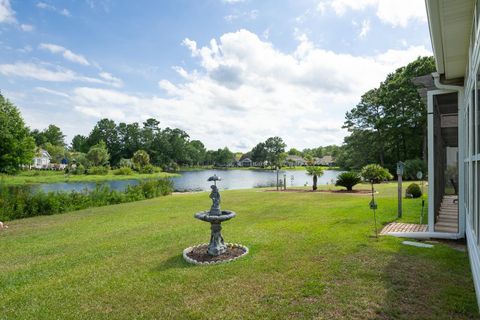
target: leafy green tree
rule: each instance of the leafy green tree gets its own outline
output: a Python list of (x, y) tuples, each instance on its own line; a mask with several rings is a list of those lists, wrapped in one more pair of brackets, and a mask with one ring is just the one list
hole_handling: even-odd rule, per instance
[(282, 138), (281, 138), (277, 136), (276, 137), (272, 137), (268, 138), (265, 142), (265, 148), (267, 155), (267, 160), (272, 167), (280, 167), (282, 164), (286, 156), (285, 153), (286, 144), (284, 143)]
[(92, 130), (87, 139), (88, 144), (90, 148), (99, 144), (102, 140), (110, 156), (112, 166), (113, 165), (117, 165), (122, 156), (121, 152), (122, 146), (119, 139), (118, 134), (117, 127), (114, 121), (109, 119), (100, 119)]
[(37, 129), (33, 130), (31, 134), (34, 139), (37, 146), (42, 146), (48, 143), (55, 146), (65, 146), (65, 136), (62, 132), (60, 128), (56, 125), (50, 124), (47, 128), (41, 131)]
[(217, 165), (223, 166), (231, 164), (234, 158), (234, 154), (226, 147), (225, 148), (214, 151), (212, 155), (214, 164)]
[(187, 150), (189, 161), (191, 165), (199, 165), (204, 163), (205, 161), (206, 153), (206, 149), (204, 145), (201, 141), (197, 140), (191, 140), (187, 145)]
[(267, 161), (268, 155), (268, 153), (265, 146), (265, 143), (261, 142), (262, 143), (258, 143), (251, 151), (251, 160), (254, 162), (259, 162), (263, 163), (263, 162)]
[(428, 74), (435, 70), (434, 57), (421, 57), (388, 75), (386, 79), (380, 84), (379, 88), (370, 90), (363, 95), (357, 106), (347, 113), (344, 128), (348, 129), (351, 135), (344, 139), (344, 144), (338, 156), (337, 163), (347, 168), (359, 168), (372, 162), (378, 163), (388, 168), (393, 169), (398, 161), (417, 158), (425, 159), (426, 151), (426, 106), (421, 99), (413, 82), (412, 78)]
[(51, 145), (60, 146), (65, 146), (65, 136), (59, 127), (55, 125), (51, 124), (43, 132), (43, 134), (46, 140), (46, 142), (53, 144)]
[(136, 169), (140, 170), (147, 165), (151, 164), (150, 163), (150, 159), (149, 155), (146, 151), (142, 150), (139, 150), (135, 152), (132, 158), (132, 161)]
[(312, 188), (314, 191), (317, 190), (317, 185), (318, 177), (321, 177), (324, 173), (323, 168), (322, 168), (318, 166), (306, 166), (307, 174), (313, 177), (313, 183)]
[(110, 158), (110, 155), (107, 149), (105, 142), (101, 141), (96, 145), (92, 147), (91, 147), (86, 156), (87, 160), (94, 166), (104, 166), (108, 165), (108, 162)]
[(302, 156), (302, 152), (294, 148), (292, 148), (288, 151), (288, 155)]
[(61, 163), (61, 162), (64, 158), (67, 159), (69, 158), (67, 152), (67, 151), (64, 146), (56, 145), (53, 144), (49, 142), (47, 142), (41, 147), (44, 149), (49, 153), (52, 158), (51, 161), (53, 163)]
[(72, 140), (71, 146), (71, 150), (75, 152), (81, 152), (85, 153), (88, 152), (89, 149), (86, 136), (81, 135), (75, 135), (73, 139)]
[(361, 171), (360, 174), (364, 180), (365, 181), (375, 183), (380, 183), (383, 181), (385, 181), (393, 179), (393, 177), (388, 170), (377, 164), (371, 164), (364, 166)]
[(34, 155), (35, 142), (25, 124), (17, 107), (0, 94), (0, 171), (9, 173), (14, 172), (18, 169), (20, 165), (26, 165), (31, 163)]

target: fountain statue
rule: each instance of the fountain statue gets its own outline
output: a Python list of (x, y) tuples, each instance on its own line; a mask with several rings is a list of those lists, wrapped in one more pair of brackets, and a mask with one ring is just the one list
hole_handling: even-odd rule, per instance
[(221, 202), (221, 197), (217, 185), (217, 181), (221, 181), (221, 178), (215, 175), (207, 179), (214, 182), (211, 186), (211, 192), (209, 196), (212, 201), (211, 209), (209, 210), (199, 212), (194, 215), (195, 218), (210, 223), (211, 225), (211, 235), (209, 245), (205, 244), (185, 249), (183, 256), (189, 262), (197, 264), (215, 263), (219, 263), (233, 260), (248, 253), (248, 248), (242, 245), (225, 243), (221, 233), (222, 228), (221, 223), (230, 220), (236, 216), (235, 212), (228, 210), (221, 210), (220, 206)]

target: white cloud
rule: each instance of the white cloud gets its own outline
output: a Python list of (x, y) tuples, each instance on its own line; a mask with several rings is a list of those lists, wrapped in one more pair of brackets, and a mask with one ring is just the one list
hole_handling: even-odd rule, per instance
[(122, 87), (123, 85), (123, 81), (120, 79), (115, 77), (111, 74), (107, 72), (100, 72), (99, 75), (100, 77), (110, 83), (112, 86), (117, 87)]
[(0, 0), (0, 23), (16, 23), (17, 21), (15, 17), (15, 13), (11, 7), (9, 0)]
[(232, 22), (235, 20), (242, 18), (248, 20), (253, 20), (257, 19), (259, 12), (259, 11), (255, 9), (253, 10), (236, 14), (231, 14), (224, 16), (224, 20), (228, 22)]
[(238, 3), (245, 2), (245, 0), (222, 0), (223, 3), (233, 4)]
[(28, 32), (30, 32), (34, 30), (34, 27), (32, 25), (26, 24), (21, 24), (20, 27), (23, 31)]
[(104, 72), (101, 76), (101, 79), (80, 75), (71, 70), (59, 67), (49, 68), (44, 65), (39, 65), (31, 63), (17, 62), (13, 64), (0, 64), (0, 74), (8, 76), (14, 76), (49, 82), (82, 82), (107, 85), (118, 87), (120, 80), (110, 75), (111, 79)]
[(419, 21), (426, 22), (426, 11), (424, 1), (418, 0), (404, 0), (400, 1), (384, 0), (321, 0), (316, 8), (322, 8), (323, 13), (328, 6), (339, 16), (345, 14), (347, 10), (359, 11), (371, 7), (375, 9), (377, 17), (383, 22), (391, 25), (395, 27), (406, 27), (410, 21)]
[(0, 0), (0, 23), (4, 23), (11, 24), (24, 31), (28, 32), (33, 31), (34, 27), (33, 25), (27, 24), (20, 24), (16, 18), (15, 16), (15, 12), (12, 8), (9, 0)]
[(181, 83), (173, 83), (165, 79), (160, 80), (158, 84), (165, 97), (147, 96), (115, 90), (82, 87), (74, 90), (72, 100), (78, 112), (97, 118), (110, 117), (118, 121), (137, 121), (149, 117), (155, 117), (162, 121), (162, 126), (174, 126), (184, 129), (194, 138), (203, 140), (210, 149), (227, 145), (236, 150), (246, 150), (262, 139), (275, 135), (284, 137), (288, 145), (301, 148), (341, 142), (345, 133), (341, 128), (345, 112), (353, 107), (364, 92), (377, 86), (390, 72), (422, 55), (432, 54), (424, 46), (410, 47), (403, 50), (391, 50), (372, 56), (358, 56), (342, 54), (316, 47), (305, 35), (299, 36), (299, 44), (293, 53), (282, 53), (270, 43), (261, 40), (257, 35), (245, 30), (222, 35), (218, 40), (212, 39), (208, 46), (199, 46), (194, 40), (186, 39), (182, 42), (200, 62), (200, 69), (188, 71), (179, 67), (175, 68), (185, 81)]
[(62, 97), (64, 98), (68, 98), (71, 97), (67, 94), (63, 92), (51, 89), (50, 89), (43, 87), (35, 87), (35, 89), (36, 91), (49, 94)]
[(55, 54), (61, 54), (65, 59), (70, 61), (73, 62), (84, 65), (90, 65), (90, 64), (87, 59), (83, 56), (78, 54), (76, 54), (69, 50), (61, 46), (53, 44), (43, 43), (38, 48), (43, 49)]
[(43, 2), (38, 2), (36, 6), (41, 9), (52, 11), (67, 17), (69, 17), (71, 16), (69, 10), (65, 9), (66, 8), (62, 9), (58, 8), (53, 5)]
[(365, 38), (370, 30), (370, 20), (363, 20), (361, 24), (361, 28), (359, 33), (359, 37), (361, 38)]

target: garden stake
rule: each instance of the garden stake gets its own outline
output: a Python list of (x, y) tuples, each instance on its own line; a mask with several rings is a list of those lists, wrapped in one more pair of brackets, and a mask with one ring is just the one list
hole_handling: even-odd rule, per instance
[(375, 201), (374, 192), (374, 184), (372, 179), (371, 183), (372, 197), (372, 199), (370, 203), (370, 209), (372, 209), (374, 214), (375, 236), (378, 241), (378, 234), (376, 218), (376, 213), (377, 205)]

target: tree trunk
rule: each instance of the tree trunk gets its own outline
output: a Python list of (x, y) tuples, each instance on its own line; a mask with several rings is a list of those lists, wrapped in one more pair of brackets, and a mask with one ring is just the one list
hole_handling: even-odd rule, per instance
[(317, 190), (317, 175), (314, 175), (313, 178), (313, 189), (314, 191)]

